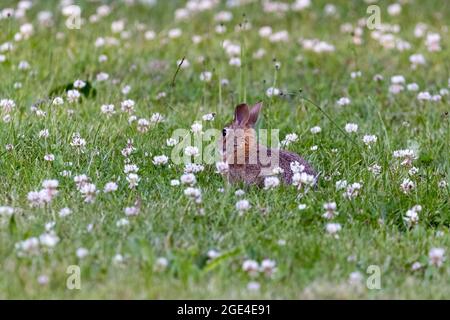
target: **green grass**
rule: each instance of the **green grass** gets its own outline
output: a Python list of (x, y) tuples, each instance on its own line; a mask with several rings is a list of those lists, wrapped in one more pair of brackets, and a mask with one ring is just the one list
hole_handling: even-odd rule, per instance
[[(310, 8), (281, 16), (263, 12), (258, 2), (230, 9), (221, 4), (212, 10), (198, 13), (186, 21), (174, 21), (174, 10), (183, 6), (181, 1), (162, 1), (150, 8), (139, 4), (130, 6), (113, 1), (111, 14), (96, 23), (86, 22), (79, 31), (66, 28), (56, 1), (37, 1), (22, 20), (0, 19), (0, 44), (12, 42), (15, 48), (0, 65), (0, 99), (14, 99), (16, 106), (11, 113), (11, 122), (0, 124), (0, 205), (14, 207), (14, 215), (0, 217), (0, 298), (143, 298), (147, 299), (180, 298), (450, 298), (450, 264), (446, 259), (440, 268), (428, 263), (430, 248), (444, 248), (450, 255), (450, 218), (449, 187), (438, 188), (439, 181), (450, 181), (449, 151), (450, 147), (449, 96), (443, 96), (440, 102), (418, 102), (417, 93), (405, 90), (397, 95), (389, 94), (390, 76), (403, 75), (407, 83), (416, 82), (421, 90), (436, 94), (449, 83), (449, 46), (448, 25), (450, 10), (447, 1), (416, 1), (403, 5), (399, 17), (386, 14), (387, 2), (380, 3), (382, 23), (398, 24), (402, 29), (395, 35), (409, 42), (412, 48), (406, 51), (384, 49), (363, 26), (363, 45), (354, 46), (350, 35), (338, 31), (343, 22), (354, 24), (367, 13), (363, 1), (338, 1), (338, 16), (326, 17), (322, 10), (327, 1), (315, 1)], [(248, 186), (241, 198), (233, 193), (244, 186), (229, 186), (211, 165), (196, 175), (202, 194), (202, 205), (196, 205), (183, 194), (185, 187), (170, 187), (170, 179), (178, 179), (183, 172), (183, 165), (154, 166), (153, 156), (172, 152), (165, 142), (177, 128), (188, 128), (206, 113), (217, 112), (214, 122), (203, 122), (204, 129), (221, 128), (232, 119), (235, 104), (264, 100), (262, 127), (280, 129), (280, 139), (295, 131), (300, 139), (288, 147), (308, 159), (322, 174), (318, 188), (303, 196), (291, 185), (268, 191)], [(83, 96), (79, 103), (65, 103), (58, 107), (46, 102), (39, 107), (47, 114), (39, 118), (30, 109), (31, 105), (78, 79), (89, 81), (97, 95)], [(60, 240), (52, 251), (19, 257), (15, 244), (28, 238), (42, 235), (48, 222), (57, 222), (53, 229)], [(166, 121), (141, 134), (120, 109), (120, 101), (134, 99), (136, 117), (149, 119), (154, 112), (164, 114)], [(44, 208), (30, 208), (27, 193), (39, 189), (45, 179), (59, 180), (59, 194)], [(129, 157), (139, 168), (140, 184), (134, 191), (128, 188), (121, 151), (130, 138), (137, 150)], [(241, 269), (246, 258), (261, 261), (266, 258), (276, 261), (277, 270), (271, 278), (262, 274), (253, 279)], [(414, 38), (414, 28), (419, 21), (428, 24), (428, 31), (440, 33), (442, 51), (428, 52), (424, 38)], [(93, 204), (85, 203), (72, 178), (85, 173), (100, 191)], [(332, 220), (342, 225), (338, 240), (326, 233), (323, 204), (335, 200), (339, 215)], [(335, 52), (318, 54), (301, 49), (298, 38), (318, 38), (335, 45)], [(416, 147), (419, 157), (412, 162), (419, 172), (412, 177), (393, 155), (393, 151)], [(227, 38), (241, 45), (242, 68), (232, 67), (221, 43)], [(288, 43), (272, 43), (258, 36), (258, 28), (269, 24), (274, 31), (289, 30)], [(352, 200), (345, 199), (335, 185), (338, 180), (363, 183), (360, 195)], [(369, 290), (365, 285), (369, 265), (378, 265), (381, 270), (381, 290)], [(70, 290), (66, 288), (68, 265), (81, 266), (81, 290)], [(214, 15), (222, 9), (234, 13), (225, 34), (216, 34)], [(125, 217), (124, 208), (132, 206), (138, 198), (142, 202), (139, 216), (129, 218), (130, 225), (120, 228), (115, 223)], [(423, 206), (417, 226), (409, 227), (402, 218), (416, 204)], [(15, 42), (14, 36), (25, 21), (34, 24), (34, 33), (29, 39)], [(36, 18), (40, 10), (54, 11), (54, 26), (42, 27)], [(129, 39), (111, 33), (111, 22), (124, 18)], [(88, 142), (83, 153), (77, 152), (70, 144), (76, 131)], [(94, 47), (96, 38), (113, 36), (120, 40), (118, 46)], [(424, 55), (428, 64), (411, 70), (409, 56), (417, 52)], [(86, 20), (97, 8), (91, 1), (77, 1)], [(248, 199), (253, 207), (241, 217), (234, 207), (239, 199)], [(265, 93), (271, 85), (296, 95), (268, 98)], [(409, 195), (401, 192), (400, 185), (408, 176), (417, 186)], [(171, 86), (177, 67), (176, 61), (186, 56), (191, 66), (176, 73), (175, 86)], [(99, 111), (102, 104), (114, 104), (117, 112), (109, 119)], [(349, 121), (360, 125), (357, 133), (345, 135), (340, 131)], [(361, 141), (365, 134), (375, 134), (379, 139), (370, 149)], [(108, 181), (118, 181), (118, 191), (108, 194), (101, 192)], [(167, 39), (167, 30), (178, 27), (184, 32), (179, 39)], [(349, 284), (349, 275), (357, 270), (363, 277), (360, 285)], [(169, 259), (167, 269), (159, 271), (154, 267), (159, 256)], [(249, 31), (235, 32), (235, 26), (247, 20), (253, 25)], [(209, 83), (199, 81), (199, 74), (206, 70), (214, 73)], [(351, 104), (342, 108), (336, 105), (337, 99), (350, 96)], [(213, 248), (221, 253), (220, 257), (208, 262), (207, 252)], [(376, 163), (382, 167), (381, 175), (375, 176), (367, 168)], [(156, 40), (145, 40), (144, 32), (151, 29), (157, 33)], [(251, 58), (259, 47), (268, 53), (260, 60)], [(261, 287), (257, 292), (246, 289), (250, 281), (257, 281)], [(99, 83), (95, 76), (101, 72), (109, 73), (109, 80)], [(75, 252), (83, 246), (90, 253), (80, 260)], [(67, 206), (73, 213), (61, 219), (57, 213)], [(25, 59), (30, 65), (30, 70), (18, 70), (18, 64)], [(205, 38), (200, 44), (194, 44), (190, 38), (196, 34)], [(118, 265), (112, 261), (116, 254), (124, 255), (124, 262)], [(327, 113), (327, 117), (303, 97), (313, 100)], [(43, 128), (51, 133), (47, 139), (37, 138)], [(125, 84), (132, 88), (126, 98), (120, 91)], [(2, 8), (15, 7), (15, 1), (2, 1)], [(308, 130), (317, 124), (323, 131), (315, 135)], [(424, 266), (413, 272), (410, 266), (417, 261)], [(39, 284), (38, 276), (47, 275), (48, 284)], [(350, 72), (361, 71), (363, 76), (352, 80)], [(372, 81), (374, 74), (383, 74), (383, 82)], [(45, 154), (55, 154), (54, 162), (44, 161)], [(98, 63), (100, 54), (108, 55), (108, 62)], [(62, 170), (71, 170), (72, 177), (61, 177)], [(220, 87), (221, 78), (229, 79), (229, 85)], [(159, 92), (166, 92), (166, 98), (156, 99)], [(144, 31), (137, 29), (137, 22), (145, 24)], [(277, 72), (273, 60), (282, 62)], [(14, 146), (12, 151), (5, 150), (8, 143)], [(308, 206), (300, 212), (300, 202)], [(13, 88), (20, 81), (22, 88)]]

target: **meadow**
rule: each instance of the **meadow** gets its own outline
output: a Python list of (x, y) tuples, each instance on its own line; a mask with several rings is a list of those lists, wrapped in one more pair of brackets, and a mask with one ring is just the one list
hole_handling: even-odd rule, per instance
[[(22, 1), (1, 0), (0, 7), (0, 299), (8, 299), (346, 299), (450, 299), (450, 201), (449, 38), (450, 5), (449, 1), (332, 1), (312, 0), (268, 1), (220, 0)], [(176, 143), (171, 134), (181, 128), (198, 134), (212, 128), (220, 130), (233, 119), (235, 105), (245, 102), (251, 105), (261, 100), (264, 106), (258, 128), (278, 129), (284, 148), (302, 155), (321, 173), (317, 188), (272, 183), (264, 188), (226, 182), (224, 164), (179, 164), (172, 161), (171, 153)], [(379, 21), (371, 17), (366, 8), (377, 5)]]

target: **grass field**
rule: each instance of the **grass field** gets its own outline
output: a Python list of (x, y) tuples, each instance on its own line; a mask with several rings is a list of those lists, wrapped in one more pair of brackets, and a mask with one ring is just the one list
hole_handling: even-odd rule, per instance
[[(309, 299), (450, 298), (450, 205), (449, 38), (450, 4), (446, 1), (377, 1), (382, 24), (371, 30), (367, 25), (369, 3), (362, 1), (281, 1), (168, 1), (72, 1), (39, 1), (2, 1), (0, 8), (0, 298), (214, 299), (218, 298)], [(233, 118), (234, 107), (241, 102), (253, 103), (264, 101), (260, 128), (280, 129), (280, 141), (293, 132), (287, 149), (303, 156), (321, 173), (317, 189), (306, 191), (282, 184), (272, 189), (230, 184), (208, 163), (195, 172), (197, 201), (186, 195), (185, 165), (173, 163), (167, 141), (178, 128), (201, 130), (220, 129)], [(239, 213), (236, 203), (248, 199), (249, 208)], [(215, 113), (211, 122), (202, 116)], [(183, 180), (177, 187), (170, 181)], [(77, 9), (82, 20), (78, 27)]]

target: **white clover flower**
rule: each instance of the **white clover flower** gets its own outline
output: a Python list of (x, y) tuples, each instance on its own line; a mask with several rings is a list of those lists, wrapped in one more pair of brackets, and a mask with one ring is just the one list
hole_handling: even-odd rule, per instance
[(351, 102), (351, 100), (347, 97), (341, 97), (341, 98), (337, 100), (337, 105), (341, 106), (345, 106), (350, 104)]
[(268, 259), (263, 259), (260, 266), (260, 272), (262, 272), (267, 276), (269, 277), (273, 275), (274, 272), (276, 272), (276, 263), (274, 260)]
[(202, 133), (202, 128), (203, 130), (202, 124), (199, 122), (195, 122), (191, 127), (191, 131), (194, 133)]
[(430, 93), (426, 91), (422, 92), (419, 92), (417, 96), (417, 99), (420, 101), (428, 101), (432, 100), (432, 97)]
[(165, 121), (165, 119), (163, 115), (159, 113), (153, 113), (151, 116), (150, 121), (151, 123), (156, 124), (161, 123)]
[(264, 38), (268, 38), (272, 33), (272, 28), (269, 26), (264, 26), (260, 28), (258, 32), (259, 36)]
[(113, 115), (114, 113), (115, 115), (115, 106), (112, 104), (106, 104), (101, 106), (101, 111), (102, 113), (107, 115), (108, 117)]
[(269, 97), (269, 98), (274, 96), (278, 96), (280, 93), (281, 92), (280, 89), (272, 87), (271, 87), (267, 89), (266, 92), (267, 97)]
[(198, 188), (189, 187), (184, 190), (185, 197), (186, 196), (195, 200), (196, 203), (201, 203), (202, 199), (201, 198), (201, 190)]
[(178, 28), (173, 28), (175, 29), (170, 29), (168, 32), (168, 36), (169, 38), (174, 39), (180, 37), (182, 34), (182, 30)]
[(374, 165), (371, 165), (368, 169), (372, 174), (376, 176), (380, 174), (381, 174), (381, 170), (382, 170), (381, 166), (377, 164), (372, 164)]
[(135, 173), (131, 173), (127, 175), (126, 180), (128, 181), (130, 190), (131, 189), (134, 188), (138, 185), (140, 181), (140, 177)]
[(124, 210), (125, 215), (128, 216), (137, 216), (139, 213), (139, 208), (135, 206), (131, 206), (133, 207), (126, 207)]
[(407, 178), (403, 180), (400, 186), (401, 189), (403, 193), (407, 194), (414, 190), (416, 186), (414, 182), (411, 180)]
[(321, 127), (317, 126), (315, 126), (311, 128), (310, 131), (312, 134), (317, 134), (321, 132), (322, 131)]
[(354, 133), (358, 131), (358, 125), (354, 123), (347, 123), (345, 126), (345, 131), (348, 133)]
[(238, 201), (235, 206), (237, 210), (238, 210), (240, 215), (244, 214), (243, 213), (251, 208), (250, 202), (247, 200), (243, 199)]
[(104, 193), (110, 193), (116, 191), (118, 188), (118, 186), (116, 182), (109, 182), (105, 184), (104, 189)]
[(229, 64), (230, 66), (239, 67), (241, 66), (241, 59), (238, 57), (233, 57), (229, 60)]
[(7, 206), (0, 206), (0, 217), (9, 217), (13, 215), (15, 210), (14, 209), (14, 208)]
[(108, 80), (109, 78), (109, 74), (108, 74), (104, 72), (101, 72), (96, 75), (96, 79), (98, 82), (102, 82)]
[(443, 248), (431, 248), (428, 255), (429, 259), (429, 264), (437, 267), (441, 267), (446, 258), (445, 255), (445, 249)]
[(235, 196), (240, 197), (244, 195), (245, 195), (245, 191), (241, 189), (239, 189), (235, 191)]
[(158, 155), (153, 157), (153, 161), (152, 161), (154, 165), (164, 165), (168, 163), (169, 158), (165, 155)]
[(180, 178), (180, 180), (182, 184), (195, 185), (197, 181), (195, 175), (191, 173), (186, 173), (188, 174), (183, 174)]
[(341, 230), (341, 225), (338, 223), (327, 223), (325, 228), (327, 233), (336, 237), (337, 237), (338, 232)]
[(206, 82), (210, 82), (212, 78), (212, 73), (208, 71), (205, 71), (201, 73), (199, 78), (200, 78), (201, 81)]
[(364, 135), (363, 140), (364, 143), (370, 148), (373, 143), (374, 145), (377, 141), (377, 136), (373, 135)]
[(86, 203), (93, 203), (98, 192), (96, 188), (95, 184), (89, 183), (85, 183), (81, 186), (80, 191), (80, 192), (83, 196)]
[(154, 266), (155, 270), (155, 271), (160, 272), (164, 271), (167, 267), (168, 267), (169, 263), (167, 259), (168, 258), (162, 257), (158, 257), (160, 258), (157, 258)]
[(419, 213), (422, 209), (423, 208), (419, 205), (417, 205), (412, 208), (408, 210), (407, 211), (404, 218), (405, 222), (410, 226), (418, 224), (419, 220)]
[(307, 205), (305, 204), (299, 204), (298, 207), (298, 209), (302, 211), (306, 209), (307, 207)]
[(346, 198), (350, 200), (356, 198), (359, 194), (362, 187), (363, 186), (359, 183), (353, 183), (349, 185), (347, 185), (346, 190), (343, 194), (344, 198)]
[(321, 216), (324, 217), (326, 219), (332, 219), (339, 214), (336, 210), (337, 206), (335, 202), (324, 203), (323, 208), (327, 211)]
[(273, 189), (279, 186), (280, 182), (279, 178), (275, 176), (269, 176), (271, 177), (266, 177), (264, 180), (264, 189), (266, 190)]
[(58, 215), (62, 218), (67, 216), (71, 214), (72, 212), (73, 211), (69, 208), (65, 207), (66, 208), (62, 208), (59, 212)]
[(215, 117), (215, 114), (213, 113), (210, 113), (203, 115), (202, 118), (203, 121), (213, 121)]
[(184, 150), (184, 154), (187, 156), (193, 156), (195, 157), (199, 155), (199, 149), (197, 147), (191, 146), (187, 146)]
[(260, 267), (257, 261), (253, 260), (245, 260), (242, 265), (242, 270), (247, 273), (252, 277), (254, 277), (258, 275), (260, 268)]
[(39, 239), (40, 245), (48, 248), (52, 248), (56, 246), (60, 239), (55, 234), (51, 232), (52, 233), (45, 233), (39, 236)]
[(178, 186), (180, 185), (180, 181), (176, 179), (172, 179), (170, 182), (170, 185), (173, 186)]
[(80, 259), (82, 259), (89, 255), (89, 250), (85, 248), (81, 247), (76, 250), (76, 256)]
[(125, 218), (123, 218), (121, 219), (116, 222), (116, 226), (119, 227), (121, 227), (129, 225), (129, 220)]
[(419, 89), (419, 85), (416, 83), (411, 83), (407, 84), (407, 90), (410, 91), (418, 91)]
[(62, 105), (64, 102), (63, 98), (61, 97), (55, 97), (52, 102), (53, 105)]
[(68, 90), (67, 93), (67, 99), (69, 103), (74, 103), (78, 101), (81, 96), (80, 92), (78, 90), (74, 89), (72, 90)]
[(228, 172), (229, 168), (228, 164), (225, 162), (218, 162), (216, 163), (216, 167), (217, 171), (216, 172), (220, 174), (226, 174)]
[(130, 113), (130, 114), (134, 112), (134, 110), (135, 102), (133, 100), (129, 99), (128, 99), (121, 102), (121, 110), (124, 112)]
[(175, 146), (178, 142), (177, 140), (173, 138), (170, 138), (166, 140), (166, 145), (170, 147), (171, 147)]

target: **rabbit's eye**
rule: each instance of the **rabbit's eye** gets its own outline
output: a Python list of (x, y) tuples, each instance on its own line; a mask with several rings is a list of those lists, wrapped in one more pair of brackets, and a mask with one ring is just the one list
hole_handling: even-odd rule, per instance
[(225, 130), (224, 128), (222, 131), (223, 136), (225, 137), (227, 132), (226, 128)]

